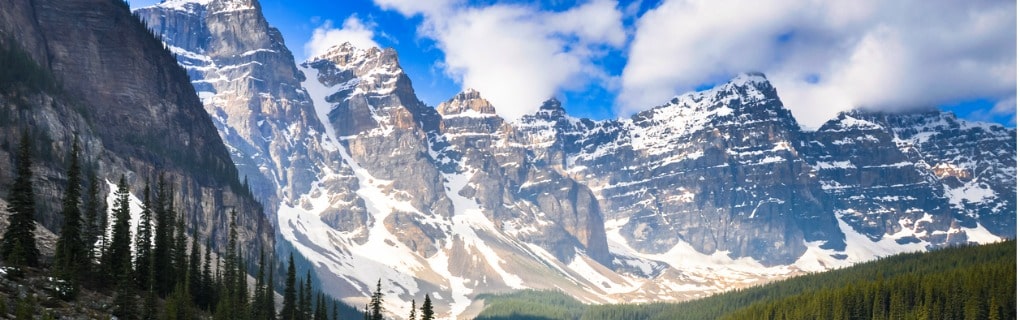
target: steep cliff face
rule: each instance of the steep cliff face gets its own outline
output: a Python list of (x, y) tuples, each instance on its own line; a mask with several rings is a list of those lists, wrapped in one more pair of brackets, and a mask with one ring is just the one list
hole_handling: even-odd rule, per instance
[(408, 300), (434, 291), (440, 315), (470, 315), (471, 299), (482, 293), (531, 288), (561, 290), (589, 302), (685, 299), (801, 273), (851, 264), (894, 253), (1015, 236), (1015, 218), (1008, 210), (1015, 205), (1015, 130), (963, 122), (939, 113), (878, 114), (859, 111), (845, 113), (816, 132), (803, 132), (764, 74), (745, 74), (709, 90), (685, 94), (627, 119), (597, 121), (570, 117), (557, 100), (546, 101), (537, 113), (512, 122), (501, 119), (483, 94), (469, 89), (434, 108), (419, 101), (393, 50), (339, 45), (296, 66), (277, 31), (267, 24), (253, 0), (172, 0), (136, 11), (162, 37), (186, 69), (234, 159), (261, 198), (271, 202), (282, 239), (312, 262), (326, 290), (359, 306), (381, 278), (392, 314), (405, 315)]
[(296, 68), (292, 54), (285, 45), (281, 33), (266, 22), (257, 1), (183, 1), (175, 0), (136, 10), (136, 14), (157, 34), (161, 37), (188, 73), (197, 92), (223, 139), (230, 148), (232, 157), (242, 176), (247, 178), (254, 191), (267, 205), (270, 211), (276, 210), (279, 200), (292, 201), (310, 190), (312, 183), (324, 175), (322, 164), (338, 160), (338, 156), (322, 148), (322, 141), (325, 137), (323, 126), (317, 121), (314, 107), (301, 85), (304, 77)]
[[(242, 187), (228, 153), (183, 71), (176, 64), (174, 59), (129, 11), (125, 3), (107, 0), (73, 1), (15, 0), (4, 3), (0, 32), (4, 47), (22, 49), (53, 78), (53, 87), (46, 90), (16, 89), (0, 94), (4, 117), (1, 123), (5, 148), (0, 149), (0, 159), (9, 165), (19, 132), (28, 128), (37, 142), (37, 193), (44, 209), (38, 213), (46, 228), (55, 230), (60, 224), (56, 208), (61, 191), (67, 151), (74, 137), (82, 142), (84, 164), (105, 180), (116, 181), (122, 173), (137, 190), (163, 172), (176, 186), (179, 206), (187, 215), (189, 230), (194, 229), (203, 237), (213, 237), (217, 246), (225, 244), (229, 209), (240, 211), (240, 237), (248, 250), (272, 245), (273, 232), (259, 205)], [(9, 186), (11, 175), (5, 171), (0, 177), (0, 185)]]
[(993, 234), (1005, 237), (1015, 237), (1015, 219), (1004, 218), (1004, 207), (1015, 203), (1015, 151), (1008, 151), (1015, 143), (1015, 131), (994, 125), (976, 124), (956, 119), (953, 115), (932, 110), (906, 113), (888, 113), (857, 110), (843, 113), (814, 132), (812, 144), (818, 148), (810, 154), (824, 190), (833, 197), (835, 214), (850, 227), (875, 242), (894, 241), (900, 244), (948, 245), (975, 240), (967, 233)]
[[(803, 135), (789, 111), (784, 108), (771, 84), (761, 74), (746, 74), (711, 90), (678, 96), (667, 104), (619, 121), (562, 120), (568, 118), (559, 110), (542, 110), (534, 117), (525, 117), (519, 125), (541, 136), (553, 137), (545, 153), (548, 161), (561, 165), (578, 181), (588, 185), (596, 193), (608, 219), (612, 219), (629, 246), (642, 252), (657, 254), (670, 251), (682, 241), (703, 253), (725, 252), (732, 258), (751, 257), (768, 265), (788, 264), (797, 260), (806, 251), (805, 242), (821, 241), (825, 247), (842, 248), (842, 237), (835, 221), (826, 210), (826, 200), (809, 165), (802, 157), (798, 148), (805, 143)], [(539, 138), (533, 146), (543, 148)]]

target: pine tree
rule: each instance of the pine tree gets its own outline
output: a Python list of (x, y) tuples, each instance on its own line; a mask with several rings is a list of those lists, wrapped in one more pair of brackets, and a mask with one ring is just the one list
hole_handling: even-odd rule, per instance
[[(266, 283), (267, 285), (264, 298), (260, 305), (266, 309), (264, 313), (268, 316), (267, 320), (268, 319), (276, 320), (275, 299), (275, 290), (274, 273), (271, 268), (268, 273), (268, 279)], [(275, 266), (275, 258), (270, 258), (271, 262), (271, 266)]]
[(282, 307), (280, 317), (281, 320), (295, 320), (297, 315), (296, 294), (296, 273), (293, 255), (292, 253), (289, 258), (287, 273), (287, 277), (285, 280), (285, 287)]
[(421, 309), (421, 320), (434, 320), (434, 313), (432, 303), (429, 294), (426, 294)]
[(186, 281), (187, 263), (186, 256), (187, 258), (187, 240), (185, 234), (184, 215), (184, 211), (182, 211), (176, 220), (176, 224), (174, 228), (175, 234), (173, 240), (174, 240), (173, 255), (173, 265), (171, 269), (174, 271), (174, 277), (170, 278), (173, 285)]
[(153, 244), (153, 253), (154, 260), (153, 264), (160, 267), (162, 271), (156, 275), (156, 282), (157, 292), (162, 296), (168, 294), (173, 287), (172, 252), (172, 239), (173, 229), (171, 199), (173, 195), (162, 173), (158, 179), (155, 200), (153, 203), (153, 214), (155, 218), (155, 228)]
[(194, 304), (198, 305), (200, 293), (202, 289), (202, 277), (200, 265), (201, 261), (199, 250), (198, 234), (193, 233), (191, 238), (192, 240), (189, 255), (189, 264), (187, 274), (188, 281), (187, 282), (188, 292), (192, 299)]
[(328, 320), (328, 311), (326, 297), (324, 293), (320, 292), (318, 302), (316, 306), (316, 320)]
[(251, 309), (252, 313), (252, 319), (259, 320), (267, 319), (268, 315), (265, 314), (265, 310), (261, 304), (264, 300), (264, 296), (266, 295), (265, 282), (265, 252), (260, 250), (259, 262), (259, 266), (256, 278), (253, 300), (253, 304)]
[(417, 318), (416, 311), (417, 313), (416, 307), (416, 303), (414, 299), (412, 299), (410, 315), (409, 314), (408, 320), (416, 320)]
[[(80, 205), (81, 195), (81, 173), (78, 156), (80, 148), (76, 140), (72, 144), (72, 150), (70, 156), (70, 165), (68, 171), (67, 186), (64, 194), (62, 212), (64, 219), (60, 235), (56, 245), (56, 250), (54, 260), (54, 266), (57, 276), (69, 282), (72, 288), (76, 288), (87, 267), (88, 261), (84, 240), (82, 234)], [(69, 293), (73, 295), (75, 290)]]
[(87, 255), (89, 271), (91, 271), (98, 255), (96, 244), (99, 241), (100, 235), (104, 230), (105, 226), (100, 225), (100, 220), (105, 214), (100, 215), (100, 211), (105, 213), (105, 209), (101, 206), (103, 202), (99, 194), (99, 180), (93, 169), (89, 175), (89, 182), (87, 192), (88, 195), (85, 207), (85, 243)]
[(211, 311), (211, 308), (214, 304), (214, 282), (211, 265), (212, 261), (211, 255), (212, 247), (211, 238), (208, 239), (204, 256), (202, 271), (202, 287), (199, 306), (204, 310)]
[(126, 276), (131, 277), (131, 253), (130, 246), (131, 236), (129, 227), (130, 225), (130, 212), (129, 189), (125, 177), (123, 175), (118, 184), (118, 189), (115, 195), (116, 198), (113, 211), (115, 220), (113, 224), (112, 233), (109, 247), (104, 255), (104, 267), (109, 278), (117, 278), (121, 276), (120, 272), (128, 272)]
[(127, 320), (138, 319), (138, 315), (136, 310), (135, 285), (130, 264), (130, 260), (120, 262), (121, 270), (114, 278), (118, 279), (116, 292), (114, 296), (114, 307), (113, 314), (119, 318)]
[(142, 212), (139, 218), (135, 242), (135, 258), (136, 282), (139, 289), (148, 291), (151, 277), (153, 272), (152, 267), (153, 258), (152, 253), (152, 206), (151, 189), (147, 183), (143, 190)]
[(306, 274), (304, 285), (302, 291), (302, 295), (301, 314), (303, 315), (303, 319), (311, 319), (313, 314), (312, 307), (312, 297), (311, 278), (311, 274), (309, 269)]
[(35, 213), (34, 191), (32, 186), (31, 157), (31, 147), (26, 129), (22, 135), (16, 167), (16, 175), (8, 197), (8, 210), (11, 214), (9, 218), (9, 224), (3, 236), (2, 244), (0, 244), (0, 254), (9, 266), (21, 267), (38, 265), (39, 254), (34, 235), (36, 226), (34, 217)]
[(383, 297), (381, 289), (381, 278), (377, 282), (377, 287), (371, 298), (370, 304), (371, 310), (371, 316), (372, 320), (383, 320), (383, 315), (384, 309), (382, 305), (383, 303)]
[(331, 319), (334, 320), (339, 320), (339, 308), (340, 310), (339, 302), (335, 300), (333, 301), (332, 314)]

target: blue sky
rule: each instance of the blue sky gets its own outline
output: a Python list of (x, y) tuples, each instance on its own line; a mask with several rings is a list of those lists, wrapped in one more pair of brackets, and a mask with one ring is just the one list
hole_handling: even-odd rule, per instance
[[(504, 116), (513, 118), (534, 111), (543, 99), (557, 96), (572, 115), (602, 119), (626, 116), (669, 100), (672, 96), (719, 83), (743, 71), (764, 71), (800, 123), (813, 128), (842, 110), (854, 107), (889, 109), (938, 106), (968, 119), (997, 122), (1015, 128), (1016, 119), (1016, 5), (1015, 1), (924, 1), (838, 0), (828, 1), (778, 0), (754, 2), (735, 0), (583, 0), (501, 1), (423, 0), (260, 0), (269, 23), (280, 29), (297, 59), (305, 59), (310, 48), (349, 36), (397, 50), (406, 73), (411, 77), (420, 99), (434, 106), (468, 86), (480, 90)], [(158, 2), (154, 0), (132, 0), (135, 8)], [(331, 36), (312, 40), (315, 31)]]

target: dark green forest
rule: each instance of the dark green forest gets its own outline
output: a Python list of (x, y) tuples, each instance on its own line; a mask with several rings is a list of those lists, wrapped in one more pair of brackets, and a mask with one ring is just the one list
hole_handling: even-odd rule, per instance
[(536, 320), (541, 319), (609, 320), (618, 319), (1017, 319), (1016, 290), (1016, 240), (993, 244), (947, 248), (931, 252), (902, 254), (838, 270), (801, 276), (769, 284), (730, 292), (688, 302), (586, 306), (558, 292), (527, 291), (504, 295), (485, 296), (486, 307), (477, 319), (491, 320), (516, 319)]

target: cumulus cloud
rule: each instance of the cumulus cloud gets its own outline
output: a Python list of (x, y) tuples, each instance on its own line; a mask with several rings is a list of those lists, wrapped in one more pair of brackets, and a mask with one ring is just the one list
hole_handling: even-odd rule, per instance
[(424, 21), (418, 35), (435, 40), (437, 46), (445, 55), (441, 65), (445, 73), (466, 88), (476, 89), (495, 106), (501, 116), (512, 120), (536, 111), (543, 101), (554, 96), (559, 90), (576, 88), (592, 81), (608, 81), (613, 78), (592, 62), (608, 48), (622, 48), (627, 39), (621, 20), (622, 15), (614, 2), (607, 0), (594, 0), (560, 12), (544, 11), (531, 6), (511, 4), (496, 4), (485, 6), (471, 6), (449, 1), (375, 0), (380, 7), (395, 10), (408, 17), (421, 15)]
[(345, 42), (349, 42), (356, 47), (362, 48), (375, 47), (380, 47), (373, 39), (375, 34), (373, 30), (374, 26), (364, 23), (355, 15), (350, 15), (344, 22), (341, 28), (334, 28), (331, 20), (327, 20), (313, 31), (312, 37), (304, 45), (304, 51), (307, 57), (313, 57), (325, 53), (330, 47), (341, 44)]
[(619, 113), (626, 114), (660, 104), (673, 95), (746, 71), (763, 71), (769, 76), (784, 101), (804, 126), (816, 127), (839, 111), (854, 107), (868, 107), (885, 109), (927, 107), (969, 99), (990, 97), (1006, 101), (1016, 95), (1016, 3), (1012, 1), (977, 1), (785, 0), (763, 2), (734, 0), (664, 0), (660, 6), (646, 13), (638, 20), (621, 81), (622, 88), (617, 103)]

